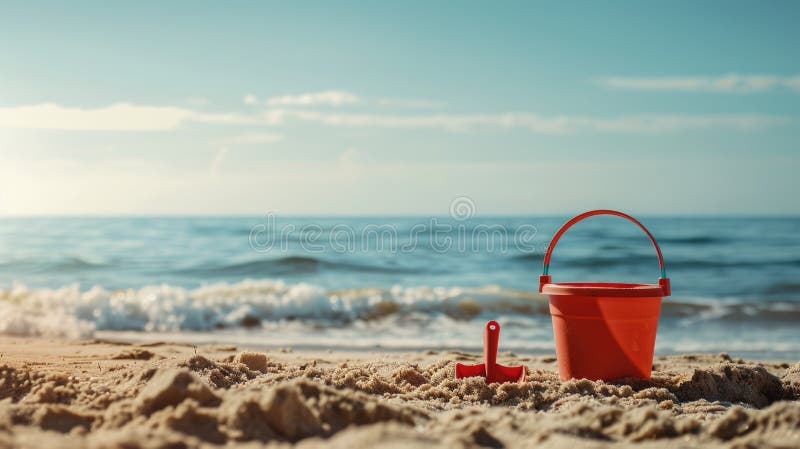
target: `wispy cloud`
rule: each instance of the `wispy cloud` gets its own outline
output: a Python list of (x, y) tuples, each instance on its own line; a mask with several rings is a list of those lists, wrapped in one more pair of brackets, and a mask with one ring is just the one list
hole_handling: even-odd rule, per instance
[(287, 107), (302, 106), (307, 107), (326, 106), (366, 105), (414, 109), (427, 109), (440, 108), (444, 106), (443, 101), (413, 98), (395, 98), (389, 97), (367, 98), (345, 90), (326, 90), (326, 91), (277, 96), (271, 97), (264, 101), (260, 100), (256, 95), (248, 94), (242, 99), (245, 105), (262, 105), (272, 107)]
[(243, 103), (247, 105), (257, 105), (259, 102), (258, 97), (252, 94), (248, 94), (243, 97)]
[(277, 142), (283, 139), (283, 135), (276, 133), (246, 133), (248, 134), (243, 134), (226, 137), (216, 140), (212, 143), (219, 145), (249, 145), (271, 143)]
[(190, 122), (197, 122), (234, 125), (255, 125), (274, 124), (268, 116), (257, 116), (234, 113), (202, 113), (192, 111), (185, 121)]
[(174, 128), (194, 115), (192, 111), (178, 107), (142, 106), (125, 103), (117, 103), (105, 107), (89, 109), (66, 107), (53, 103), (0, 108), (0, 127), (15, 128), (78, 130), (130, 130), (134, 131), (151, 130), (164, 130)]
[(381, 106), (396, 107), (414, 109), (433, 109), (445, 106), (444, 102), (436, 100), (416, 99), (390, 98), (379, 98), (372, 101), (375, 104)]
[(748, 75), (731, 74), (717, 77), (613, 77), (598, 79), (598, 83), (607, 87), (617, 89), (651, 91), (673, 91), (739, 93), (747, 93), (764, 92), (772, 90), (784, 89), (800, 93), (800, 76)]
[(267, 122), (267, 118), (227, 113), (202, 113), (189, 109), (172, 106), (159, 106), (137, 105), (123, 102), (96, 108), (86, 108), (68, 107), (51, 103), (0, 108), (0, 128), (117, 131), (154, 131), (174, 129), (186, 122), (195, 122), (233, 124), (261, 124)]
[(543, 117), (535, 114), (519, 113), (495, 114), (468, 114), (464, 115), (454, 114), (399, 115), (381, 114), (334, 113), (309, 110), (288, 110), (283, 112), (285, 116), (307, 121), (333, 126), (351, 126), (393, 128), (436, 128), (451, 131), (463, 131), (476, 130), (482, 128), (506, 128), (519, 127), (545, 133), (556, 133), (565, 131), (568, 126), (568, 117)]
[(788, 117), (754, 114), (749, 115), (731, 114), (701, 115), (641, 115), (610, 117), (568, 116), (546, 116), (528, 113), (478, 114), (460, 114), (401, 115), (336, 113), (307, 110), (281, 110), (280, 115), (284, 118), (291, 118), (333, 126), (396, 128), (431, 128), (459, 132), (485, 129), (512, 128), (524, 129), (535, 133), (548, 134), (561, 134), (586, 131), (605, 132), (638, 133), (667, 132), (684, 130), (715, 129), (753, 130), (790, 123), (793, 119)]
[[(485, 114), (404, 114), (362, 113), (291, 107), (261, 109), (247, 114), (227, 112), (204, 112), (173, 106), (148, 106), (120, 103), (98, 108), (73, 108), (46, 102), (45, 104), (0, 108), (0, 128), (119, 131), (158, 131), (175, 129), (186, 123), (203, 123), (260, 128), (284, 125), (291, 121), (338, 127), (402, 128), (433, 129), (452, 132), (479, 131), (489, 129), (520, 129), (539, 134), (564, 134), (582, 132), (603, 132), (640, 133), (706, 129), (752, 130), (796, 122), (794, 117), (758, 114), (658, 115), (633, 115), (610, 117), (571, 115), (544, 115), (527, 112), (516, 112)], [(231, 139), (218, 144), (235, 145), (275, 142), (280, 139), (279, 135), (251, 129), (249, 133), (222, 139)]]
[(287, 95), (272, 97), (266, 100), (267, 106), (302, 106), (325, 105), (331, 105), (336, 106), (360, 103), (363, 100), (358, 96), (350, 92), (339, 90), (330, 90), (320, 92), (306, 93), (298, 95)]

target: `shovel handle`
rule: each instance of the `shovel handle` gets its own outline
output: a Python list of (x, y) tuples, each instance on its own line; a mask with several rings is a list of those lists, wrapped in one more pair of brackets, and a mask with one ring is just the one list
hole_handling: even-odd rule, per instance
[(599, 215), (612, 215), (626, 219), (639, 227), (647, 236), (656, 250), (661, 274), (659, 279), (659, 283), (664, 290), (665, 296), (669, 296), (669, 281), (666, 275), (665, 267), (661, 250), (655, 239), (649, 231), (637, 220), (631, 216), (621, 212), (613, 210), (591, 210), (578, 215), (572, 218), (561, 226), (555, 234), (549, 244), (543, 259), (543, 272), (540, 281), (539, 292), (541, 293), (543, 284), (550, 282), (549, 267), (551, 255), (558, 241), (565, 232), (576, 223), (586, 218)]

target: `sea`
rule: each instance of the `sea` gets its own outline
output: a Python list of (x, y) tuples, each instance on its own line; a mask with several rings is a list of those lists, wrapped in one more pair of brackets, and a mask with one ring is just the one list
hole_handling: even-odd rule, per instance
[[(553, 353), (553, 333), (546, 298), (536, 293), (543, 255), (550, 239), (568, 216), (461, 216), (456, 211), (445, 217), (307, 217), (266, 215), (242, 217), (0, 217), (0, 335), (70, 339), (100, 338), (139, 341), (178, 341), (196, 344), (228, 344), (269, 348), (405, 351), (454, 349), (480, 351), (484, 323), (491, 318), (501, 323), (500, 350), (522, 353)], [(732, 356), (762, 359), (800, 359), (800, 217), (696, 217), (638, 216), (660, 243), (673, 294), (663, 300), (655, 353), (726, 352)], [(617, 217), (593, 217), (575, 225), (562, 237), (553, 253), (550, 271), (554, 281), (601, 281), (655, 283), (660, 273), (654, 248), (639, 228)]]

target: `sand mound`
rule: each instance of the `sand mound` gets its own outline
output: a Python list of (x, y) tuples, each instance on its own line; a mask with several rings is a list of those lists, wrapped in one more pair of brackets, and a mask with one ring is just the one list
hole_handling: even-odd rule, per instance
[(719, 356), (660, 357), (652, 379), (599, 382), (584, 380), (559, 381), (551, 357), (520, 357), (501, 353), (501, 363), (528, 365), (525, 383), (487, 384), (482, 378), (454, 379), (455, 358), (471, 363), (479, 357), (468, 353), (438, 353), (355, 357), (328, 353), (238, 352), (199, 348), (195, 356), (193, 347), (164, 344), (148, 347), (149, 359), (119, 358), (119, 347), (93, 343), (82, 347), (91, 350), (97, 344), (106, 352), (75, 369), (71, 362), (57, 359), (37, 365), (21, 363), (0, 366), (0, 448), (85, 447), (97, 449), (259, 447), (266, 442), (271, 447), (337, 448), (408, 447), (428, 448), (631, 447), (795, 447), (800, 440), (800, 404), (796, 400), (800, 383), (800, 364), (754, 364)]
[(392, 421), (413, 425), (412, 413), (407, 410), (383, 404), (363, 395), (339, 391), (312, 382), (300, 380), (287, 384), (279, 385), (264, 392), (250, 391), (235, 395), (230, 401), (226, 400), (220, 409), (221, 420), (227, 428), (232, 430), (232, 438), (238, 440), (256, 440), (267, 441), (274, 440), (295, 441), (313, 436), (329, 436), (351, 425), (364, 425), (377, 422)]
[(219, 397), (210, 390), (208, 386), (192, 373), (186, 370), (174, 369), (162, 372), (155, 376), (136, 398), (137, 408), (141, 413), (148, 415), (169, 406), (174, 406), (188, 399), (192, 399), (203, 405), (215, 405), (220, 403)]
[[(294, 442), (314, 436), (330, 436), (350, 426), (392, 421), (410, 425), (414, 423), (414, 413), (406, 409), (384, 404), (362, 393), (338, 390), (302, 379), (265, 388), (248, 388), (214, 392), (204, 380), (186, 368), (160, 370), (132, 400), (121, 401), (107, 411), (101, 420), (103, 428), (120, 428), (128, 432), (143, 427), (159, 433), (178, 432), (208, 443), (221, 444), (227, 441), (281, 441)], [(77, 424), (63, 418), (59, 425), (65, 431)], [(193, 357), (188, 363), (195, 366), (203, 362)]]
[(40, 403), (54, 403), (69, 404), (75, 399), (78, 393), (75, 388), (74, 382), (69, 379), (63, 377), (52, 380), (47, 380), (43, 383), (36, 384), (31, 390), (30, 394), (25, 398), (25, 402)]
[(743, 447), (746, 440), (753, 448), (761, 445), (752, 443), (761, 442), (767, 437), (771, 439), (788, 438), (785, 442), (794, 441), (795, 448), (800, 442), (798, 434), (800, 427), (800, 406), (796, 403), (781, 402), (774, 404), (767, 409), (755, 411), (749, 411), (739, 406), (735, 406), (719, 420), (708, 426), (708, 434), (725, 441), (738, 440)]
[(221, 420), (232, 432), (233, 439), (241, 441), (254, 439), (264, 441), (279, 439), (291, 441), (296, 441), (303, 438), (323, 434), (322, 425), (318, 416), (314, 414), (304, 399), (302, 392), (297, 385), (287, 385), (271, 389), (267, 393), (252, 392), (246, 394), (238, 395), (225, 403), (221, 409)]
[(191, 358), (185, 363), (180, 366), (187, 366), (191, 371), (196, 372), (216, 387), (221, 388), (228, 388), (234, 385), (244, 383), (258, 376), (260, 373), (250, 369), (244, 364), (236, 363), (214, 362), (203, 356), (198, 355)]
[(95, 418), (91, 415), (86, 415), (78, 413), (63, 406), (50, 406), (40, 408), (33, 414), (32, 419), (33, 424), (45, 430), (52, 430), (63, 433), (70, 432), (73, 428), (80, 427), (88, 430)]
[(3, 364), (0, 368), (0, 399), (11, 398), (15, 403), (28, 394), (39, 376), (29, 370), (20, 370)]
[[(215, 411), (216, 410), (203, 407), (192, 399), (187, 399), (176, 406), (166, 408), (155, 413), (144, 423), (144, 428), (151, 429), (158, 434), (167, 435), (178, 435), (201, 442), (206, 442), (216, 444), (224, 444), (229, 438), (221, 431)], [(142, 425), (135, 421), (127, 426), (133, 433)]]
[(233, 361), (236, 363), (244, 364), (248, 369), (263, 372), (267, 372), (269, 367), (268, 358), (266, 354), (254, 352), (248, 352), (241, 352), (236, 355)]
[(800, 399), (800, 362), (791, 367), (782, 378), (783, 387), (789, 398), (796, 399)]
[(196, 355), (181, 365), (186, 367), (207, 379), (215, 386), (219, 388), (229, 388), (234, 385), (244, 383), (255, 378), (264, 373), (279, 373), (284, 369), (284, 364), (270, 360), (266, 354), (255, 352), (243, 351), (234, 356), (230, 356), (218, 361), (213, 361), (201, 355)]
[(690, 379), (678, 382), (672, 390), (678, 398), (684, 401), (703, 399), (714, 401), (736, 402), (750, 404), (757, 407), (763, 407), (786, 396), (780, 379), (767, 371), (764, 367), (748, 365), (726, 363), (707, 369), (694, 370)]
[(119, 353), (113, 356), (112, 359), (119, 360), (149, 360), (156, 355), (152, 352), (147, 350), (135, 348), (135, 349), (126, 350)]

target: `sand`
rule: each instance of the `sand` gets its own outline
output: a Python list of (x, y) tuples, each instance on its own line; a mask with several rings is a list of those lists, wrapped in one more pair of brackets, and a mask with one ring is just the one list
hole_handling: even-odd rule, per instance
[(495, 448), (660, 447), (800, 448), (800, 362), (755, 362), (733, 359), (725, 354), (657, 357), (651, 381), (627, 380), (611, 383), (582, 380), (558, 381), (554, 357), (501, 354), (500, 363), (527, 365), (526, 383), (486, 385), (482, 379), (454, 380), (454, 362), (478, 362), (478, 355), (459, 352), (390, 353), (274, 350), (259, 353), (232, 347), (194, 346), (168, 343), (132, 344), (99, 341), (81, 342), (0, 338), (0, 448), (183, 448), (240, 447), (357, 448), (390, 447)]

